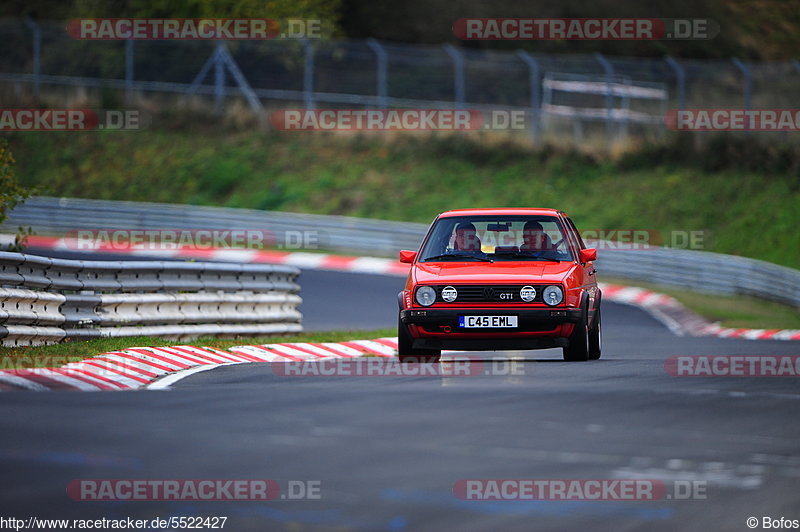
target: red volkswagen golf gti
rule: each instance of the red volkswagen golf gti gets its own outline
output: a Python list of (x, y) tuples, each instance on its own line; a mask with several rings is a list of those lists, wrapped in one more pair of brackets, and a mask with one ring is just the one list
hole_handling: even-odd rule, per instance
[(438, 361), (442, 349), (463, 350), (520, 350), (562, 347), (565, 361), (582, 361), (601, 358), (601, 293), (597, 285), (594, 264), (597, 249), (586, 247), (574, 224), (564, 212), (552, 209), (532, 208), (458, 209), (442, 213), (434, 220), (418, 252), (400, 251), (400, 261), (412, 265), (404, 290), (398, 294), (400, 309), (398, 327), (399, 355), (402, 361)]

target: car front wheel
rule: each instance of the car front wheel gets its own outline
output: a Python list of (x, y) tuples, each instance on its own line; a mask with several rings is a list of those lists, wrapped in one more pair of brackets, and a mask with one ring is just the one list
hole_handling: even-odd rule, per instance
[(580, 322), (576, 323), (571, 334), (568, 339), (569, 343), (568, 347), (563, 347), (563, 357), (565, 361), (585, 361), (589, 360), (590, 351), (589, 340), (590, 334), (588, 323), (587, 313), (584, 311), (584, 316)]
[(428, 362), (439, 362), (442, 350), (430, 349), (415, 349), (412, 347), (413, 343), (413, 339), (410, 334), (407, 326), (398, 319), (398, 355), (401, 363)]
[(599, 306), (596, 313), (594, 326), (591, 329), (589, 335), (589, 358), (592, 360), (600, 359), (601, 355), (602, 340), (601, 319), (601, 312)]

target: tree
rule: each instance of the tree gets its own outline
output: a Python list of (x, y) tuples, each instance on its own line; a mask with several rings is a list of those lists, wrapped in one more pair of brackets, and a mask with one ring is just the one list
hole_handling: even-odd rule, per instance
[[(0, 224), (7, 218), (9, 212), (20, 203), (32, 195), (32, 190), (24, 188), (16, 179), (14, 168), (15, 161), (9, 148), (7, 139), (0, 139)], [(17, 232), (14, 245), (12, 247), (13, 250), (20, 250), (24, 245), (25, 238), (30, 232), (20, 227)]]

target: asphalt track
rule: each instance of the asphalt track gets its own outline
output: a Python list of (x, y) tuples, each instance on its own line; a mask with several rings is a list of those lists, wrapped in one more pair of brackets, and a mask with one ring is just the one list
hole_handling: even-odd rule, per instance
[[(640, 309), (606, 302), (604, 306), (604, 354), (599, 362), (563, 363), (557, 350), (485, 356), (527, 356), (515, 369), (523, 374), (462, 377), (284, 377), (273, 374), (268, 364), (235, 365), (192, 375), (165, 391), (98, 393), (54, 392), (46, 393), (12, 392), (0, 394), (0, 517), (101, 518), (191, 516), (229, 516), (225, 530), (482, 530), (745, 530), (748, 516), (800, 519), (800, 392), (796, 378), (683, 378), (667, 375), (662, 364), (668, 356), (679, 354), (800, 354), (798, 343), (677, 337)], [(275, 479), (284, 487), (290, 479), (321, 482), (320, 500), (248, 502), (79, 502), (68, 499), (64, 489), (72, 479)], [(451, 492), (458, 479), (523, 479), (660, 479), (671, 492), (672, 480), (707, 482), (705, 498), (646, 501), (463, 501)], [(402, 278), (307, 270), (302, 277), (305, 316), (308, 329), (365, 329), (394, 326), (397, 293)], [(509, 368), (496, 360), (485, 367)]]

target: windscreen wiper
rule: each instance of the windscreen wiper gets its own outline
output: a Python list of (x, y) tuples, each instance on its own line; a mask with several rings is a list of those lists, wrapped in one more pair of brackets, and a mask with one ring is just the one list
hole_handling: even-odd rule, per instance
[(448, 254), (443, 254), (425, 258), (423, 262), (438, 260), (459, 259), (464, 258), (469, 259), (473, 259), (479, 261), (489, 262), (493, 262), (493, 260), (487, 257), (482, 257), (469, 254), (465, 253), (446, 253)]

